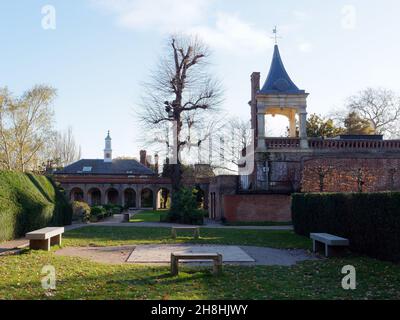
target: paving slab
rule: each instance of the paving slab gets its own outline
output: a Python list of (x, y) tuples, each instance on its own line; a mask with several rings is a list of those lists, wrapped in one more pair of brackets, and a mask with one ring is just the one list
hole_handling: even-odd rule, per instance
[[(223, 255), (223, 262), (254, 262), (256, 261), (238, 246), (208, 245), (194, 245), (178, 244), (176, 245), (137, 245), (126, 262), (135, 263), (169, 263), (171, 258), (171, 253), (191, 254), (196, 253), (218, 253)], [(189, 262), (200, 262), (196, 260), (192, 260)], [(188, 261), (182, 260), (183, 263)]]

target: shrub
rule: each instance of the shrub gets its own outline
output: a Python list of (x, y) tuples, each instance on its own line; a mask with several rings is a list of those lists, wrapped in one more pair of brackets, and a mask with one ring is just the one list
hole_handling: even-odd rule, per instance
[(23, 236), (28, 232), (48, 226), (62, 226), (70, 224), (72, 219), (72, 207), (62, 192), (49, 177), (15, 172), (2, 171), (0, 174), (0, 241), (4, 241)]
[(400, 193), (351, 193), (347, 194), (339, 193), (333, 193), (331, 194), (297, 194), (292, 196), (292, 215), (295, 232), (301, 235), (308, 236), (312, 233), (326, 232), (350, 239), (350, 246), (351, 250), (380, 259), (400, 262)]
[(119, 214), (123, 211), (123, 207), (119, 205), (109, 204), (105, 205), (103, 205), (103, 207), (106, 211), (108, 216), (111, 216), (115, 214)]
[(107, 216), (107, 210), (102, 206), (95, 206), (91, 208), (91, 216), (90, 220), (93, 222), (95, 222), (99, 221), (103, 219)]
[(77, 220), (81, 220), (85, 222), (90, 220), (91, 209), (90, 207), (86, 202), (74, 201), (72, 204), (73, 215), (73, 219)]
[(183, 188), (178, 192), (173, 193), (172, 198), (171, 210), (167, 213), (166, 221), (170, 222), (182, 223), (187, 224), (203, 224), (204, 217), (202, 210), (197, 209), (196, 197), (191, 190), (186, 188)]

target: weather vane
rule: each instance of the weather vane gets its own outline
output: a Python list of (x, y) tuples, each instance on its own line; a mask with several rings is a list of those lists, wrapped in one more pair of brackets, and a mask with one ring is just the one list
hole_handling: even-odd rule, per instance
[(277, 27), (276, 25), (273, 30), (274, 37), (273, 35), (272, 39), (273, 38), (275, 42), (275, 44), (278, 44), (278, 39), (280, 38), (282, 38), (278, 36), (278, 32)]

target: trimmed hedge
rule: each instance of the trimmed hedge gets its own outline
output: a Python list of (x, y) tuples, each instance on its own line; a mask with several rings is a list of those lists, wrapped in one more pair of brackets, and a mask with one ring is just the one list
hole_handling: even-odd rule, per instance
[(312, 233), (329, 233), (350, 239), (350, 247), (352, 251), (367, 255), (379, 259), (400, 262), (400, 193), (323, 193), (321, 194), (295, 194), (292, 198), (292, 217), (295, 230), (296, 233), (307, 237)]
[(72, 210), (71, 206), (61, 191), (56, 186), (52, 180), (48, 177), (22, 173), (2, 171), (0, 174), (0, 241), (8, 240), (23, 236), (28, 232), (48, 226), (62, 226), (71, 224), (72, 214)]

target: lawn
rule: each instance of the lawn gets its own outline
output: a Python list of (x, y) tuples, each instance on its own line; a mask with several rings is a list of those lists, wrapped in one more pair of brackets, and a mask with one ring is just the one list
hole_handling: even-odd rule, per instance
[(276, 222), (266, 221), (264, 222), (227, 222), (223, 225), (230, 226), (291, 226), (293, 223), (291, 221), (287, 222)]
[(158, 210), (155, 210), (151, 211), (142, 211), (139, 213), (134, 215), (130, 220), (130, 222), (134, 223), (143, 222), (160, 222), (160, 215), (167, 211)]
[[(127, 264), (115, 265), (103, 264), (80, 258), (66, 257), (55, 255), (56, 246), (51, 252), (45, 252), (25, 250), (21, 255), (0, 257), (0, 299), (210, 299), (214, 300), (237, 299), (400, 299), (400, 266), (390, 263), (359, 256), (303, 262), (291, 267), (267, 266), (224, 266), (223, 275), (213, 276), (208, 267), (182, 267), (179, 276), (171, 278), (168, 266), (151, 266)], [(91, 226), (70, 231), (65, 234), (64, 246), (97, 246), (131, 244), (172, 243), (205, 243), (265, 246), (279, 248), (310, 248), (310, 241), (289, 231), (243, 230), (233, 229), (201, 229), (202, 238), (196, 242), (185, 235), (175, 241), (170, 238), (169, 229), (163, 228), (117, 227), (95, 227)], [(41, 270), (44, 265), (53, 265), (56, 270), (56, 291), (46, 292), (41, 288)], [(357, 272), (357, 289), (353, 291), (344, 291), (341, 286), (343, 275), (340, 270), (346, 265), (353, 265)]]
[(171, 230), (167, 228), (122, 227), (95, 227), (89, 226), (84, 228), (73, 230), (66, 233), (64, 239), (65, 246), (88, 246), (92, 245), (101, 246), (114, 246), (130, 244), (160, 244), (183, 243), (212, 244), (241, 245), (257, 246), (277, 248), (292, 249), (296, 248), (307, 249), (311, 249), (311, 241), (307, 238), (296, 235), (293, 231), (281, 230), (276, 231), (262, 230), (221, 229), (213, 228), (201, 228), (200, 232), (201, 238), (197, 240), (193, 240), (192, 232), (179, 232), (177, 240), (171, 239)]
[[(302, 263), (292, 267), (270, 267), (266, 266), (250, 267), (225, 267), (222, 276), (213, 276), (208, 269), (183, 267), (178, 277), (170, 277), (168, 267), (157, 267), (126, 265), (105, 265), (78, 258), (56, 256), (53, 252), (27, 252), (21, 255), (1, 257), (0, 270), (0, 299), (211, 299), (215, 300), (232, 299), (400, 299), (400, 266), (371, 259), (357, 257), (324, 261), (311, 261)], [(342, 275), (340, 271), (343, 265), (355, 265), (357, 272), (357, 291), (346, 291), (341, 288)], [(57, 279), (56, 290), (49, 293), (41, 289), (41, 268), (46, 265), (55, 266)]]

